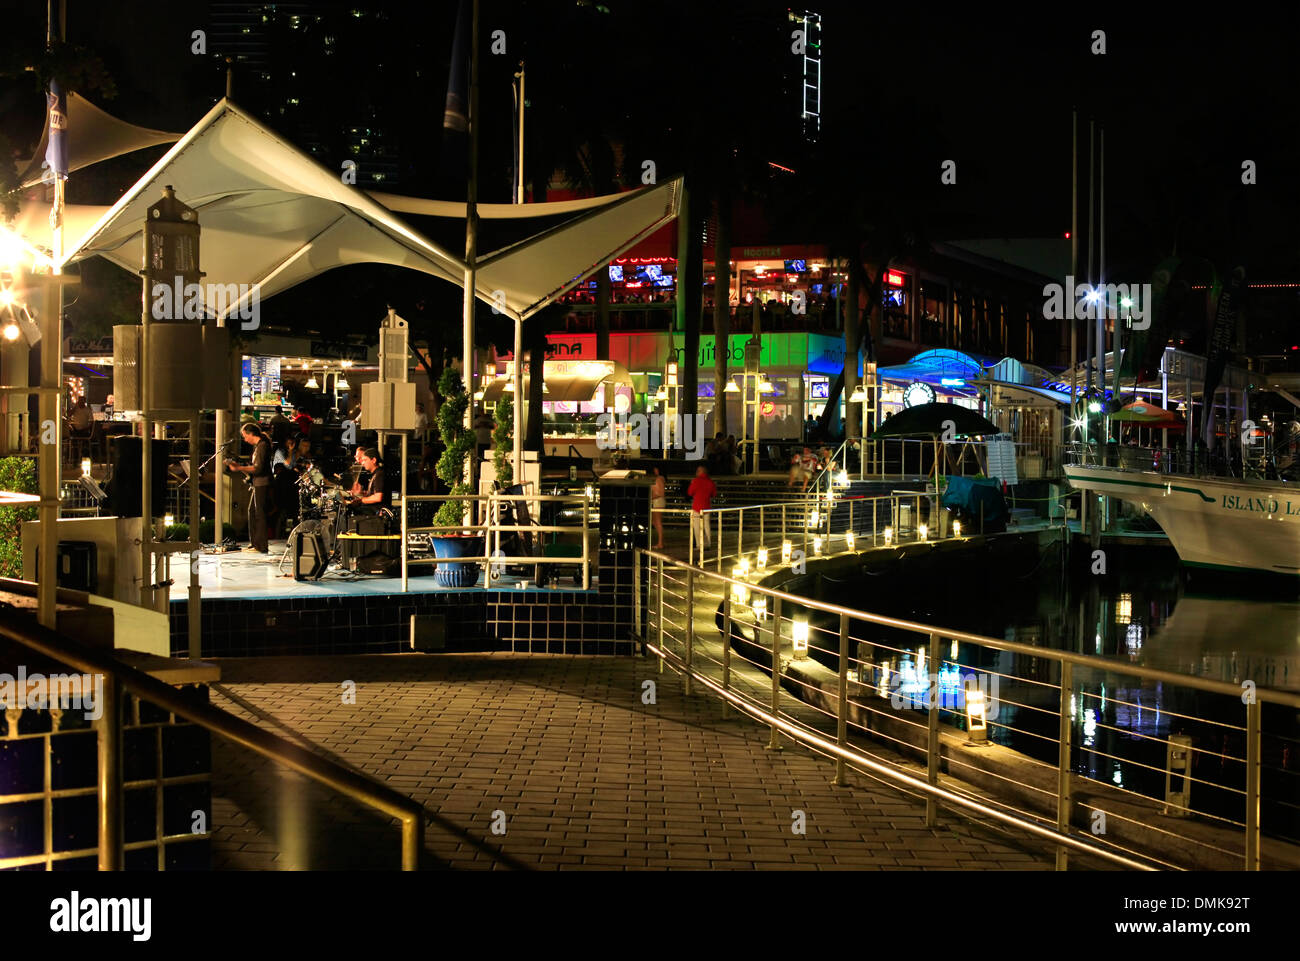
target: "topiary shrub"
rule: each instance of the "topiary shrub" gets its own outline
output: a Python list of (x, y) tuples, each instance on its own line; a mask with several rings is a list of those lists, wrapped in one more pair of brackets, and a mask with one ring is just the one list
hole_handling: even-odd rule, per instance
[(443, 400), (436, 415), (439, 432), (445, 448), (436, 467), (437, 476), (446, 484), (453, 499), (444, 501), (434, 517), (433, 526), (451, 526), (463, 523), (466, 511), (466, 502), (460, 498), (473, 492), (464, 479), (465, 462), (474, 446), (474, 433), (466, 427), (464, 421), (469, 402), (460, 373), (452, 368), (446, 368), (438, 381), (438, 391)]
[(501, 487), (505, 488), (513, 485), (513, 403), (508, 397), (503, 396), (497, 404), (494, 412), (495, 426), (492, 435), (494, 447), (493, 462), (497, 478)]
[[(38, 513), (36, 505), (0, 507), (0, 576), (19, 578), (22, 574), (21, 526), (25, 521), (36, 520)], [(39, 494), (35, 460), (27, 457), (0, 457), (0, 491), (27, 494)]]

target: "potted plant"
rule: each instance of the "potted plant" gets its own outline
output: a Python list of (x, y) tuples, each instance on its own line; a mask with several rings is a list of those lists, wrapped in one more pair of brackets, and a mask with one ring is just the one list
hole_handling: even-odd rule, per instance
[[(23, 522), (37, 519), (37, 509), (35, 505), (24, 504), (18, 506), (0, 507), (0, 576), (18, 578), (22, 577), (22, 562), (21, 529)], [(7, 457), (0, 460), (0, 491), (27, 494), (39, 494), (35, 460), (27, 457)]]
[[(473, 492), (464, 479), (465, 460), (474, 448), (474, 434), (465, 425), (464, 420), (469, 401), (460, 373), (448, 367), (438, 381), (438, 391), (443, 400), (437, 412), (438, 429), (445, 448), (435, 471), (447, 486), (452, 497), (441, 505), (434, 518), (433, 525), (450, 527), (464, 523), (468, 503), (462, 498)], [(435, 555), (441, 560), (483, 554), (483, 537), (467, 532), (442, 532), (431, 537)], [(436, 583), (446, 587), (472, 587), (478, 583), (479, 565), (474, 563), (438, 563), (435, 575)]]

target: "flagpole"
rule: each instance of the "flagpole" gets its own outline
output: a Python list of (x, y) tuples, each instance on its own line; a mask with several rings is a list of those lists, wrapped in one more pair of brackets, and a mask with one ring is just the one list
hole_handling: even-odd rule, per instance
[[(514, 320), (513, 375), (514, 396), (513, 401), (513, 480), (515, 484), (523, 484), (523, 458), (521, 366), (522, 352), (522, 320), (517, 315)], [(518, 105), (519, 116), (518, 133), (518, 168), (517, 203), (524, 204), (524, 177), (525, 71), (524, 61), (520, 61)]]
[[(471, 42), (469, 52), (470, 74), (470, 91), (467, 120), (469, 143), (466, 220), (466, 245), (463, 302), (463, 360), (462, 377), (468, 400), (465, 417), (465, 428), (472, 431), (475, 416), (474, 385), (474, 306), (476, 294), (478, 129), (477, 125), (478, 79), (479, 0), (472, 0)], [(472, 495), (477, 493), (477, 445), (474, 446), (475, 456), (469, 459), (468, 480)]]

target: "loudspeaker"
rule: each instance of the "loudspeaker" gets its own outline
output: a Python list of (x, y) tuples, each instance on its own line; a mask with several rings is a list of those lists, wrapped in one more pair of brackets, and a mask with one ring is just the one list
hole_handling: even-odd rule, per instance
[(292, 537), (293, 542), (294, 580), (317, 580), (324, 574), (328, 560), (320, 534), (316, 531), (296, 531)]
[[(56, 560), (56, 583), (58, 587), (72, 589), (96, 594), (98, 587), (97, 546), (94, 542), (80, 541), (58, 542)], [(36, 564), (39, 571), (40, 559), (40, 551), (39, 546), (36, 551)]]
[[(141, 475), (142, 441), (140, 437), (124, 436), (112, 438), (110, 456), (113, 477), (107, 488), (109, 513), (121, 517), (139, 517), (141, 513)], [(167, 476), (169, 461), (168, 441), (154, 439), (152, 443), (152, 516), (157, 517), (164, 516), (166, 509)]]

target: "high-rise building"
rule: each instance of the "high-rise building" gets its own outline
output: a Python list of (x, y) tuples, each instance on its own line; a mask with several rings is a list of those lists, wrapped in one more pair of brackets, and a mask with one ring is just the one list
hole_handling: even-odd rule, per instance
[(802, 31), (802, 56), (796, 58), (796, 66), (790, 77), (790, 87), (797, 97), (799, 114), (804, 138), (810, 142), (817, 142), (821, 128), (822, 66), (822, 19), (820, 14), (815, 12), (790, 10), (788, 15), (793, 31)]

